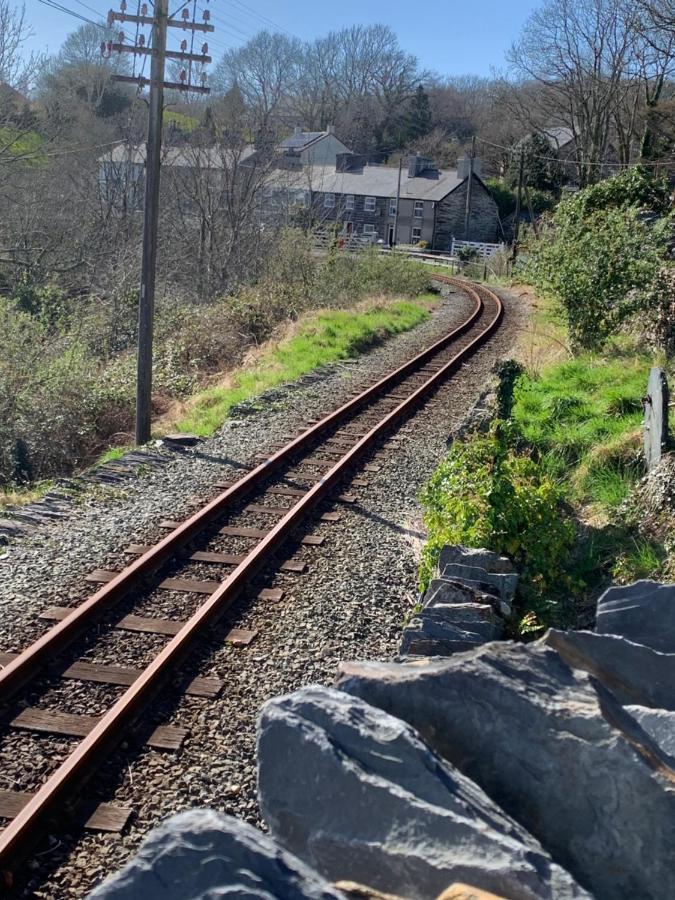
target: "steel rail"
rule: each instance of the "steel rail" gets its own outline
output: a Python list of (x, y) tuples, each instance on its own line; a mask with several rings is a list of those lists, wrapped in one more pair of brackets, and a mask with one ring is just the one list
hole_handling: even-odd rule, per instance
[(444, 337), (322, 419), (216, 497), (129, 565), (77, 607), (65, 618), (53, 626), (25, 649), (17, 658), (0, 670), (0, 703), (5, 702), (60, 653), (92, 623), (118, 602), (144, 578), (151, 574), (220, 515), (233, 503), (238, 501), (259, 486), (274, 472), (286, 464), (293, 455), (385, 389), (395, 384), (472, 327), (481, 314), (481, 303), (477, 294), (463, 283), (444, 276), (432, 276), (437, 280), (455, 284), (473, 296), (475, 306), (467, 320)]
[[(298, 501), (253, 549), (160, 652), (68, 757), (51, 775), (20, 812), (0, 834), (0, 870), (11, 870), (32, 846), (45, 823), (65, 804), (72, 801), (76, 790), (123, 739), (127, 729), (147, 706), (167, 678), (183, 660), (198, 635), (221, 616), (240, 594), (253, 575), (260, 571), (277, 548), (288, 538), (289, 534), (344, 476), (354, 462), (368, 450), (394, 424), (406, 416), (420, 400), (436, 387), (494, 333), (504, 315), (500, 298), (489, 292), (497, 310), (484, 329), (465, 347), (377, 423)], [(483, 306), (480, 296), (471, 286), (462, 283), (461, 288), (473, 296), (480, 312)]]

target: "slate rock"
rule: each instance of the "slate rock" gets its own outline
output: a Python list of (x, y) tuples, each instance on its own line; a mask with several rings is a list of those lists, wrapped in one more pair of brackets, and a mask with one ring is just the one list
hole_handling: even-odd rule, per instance
[(240, 900), (344, 900), (344, 895), (298, 859), (282, 849), (269, 837), (243, 822), (208, 809), (194, 809), (172, 817), (150, 832), (136, 855), (118, 872), (91, 893), (87, 900), (213, 900), (217, 897), (231, 897)]
[(666, 585), (650, 580), (642, 580), (628, 586), (608, 588), (602, 595), (597, 602), (596, 632), (603, 634), (616, 634), (638, 643), (663, 652), (675, 652), (675, 585)]
[(439, 571), (443, 570), (446, 566), (454, 563), (463, 565), (476, 566), (493, 573), (514, 573), (513, 563), (508, 558), (486, 549), (471, 548), (460, 545), (446, 545), (441, 549), (439, 559)]
[(671, 758), (671, 764), (675, 765), (675, 712), (661, 709), (654, 709), (633, 705), (629, 705), (624, 708), (640, 725), (645, 732), (649, 735), (664, 753)]
[(535, 840), (512, 820), (475, 785), (432, 752), (408, 725), (353, 697), (330, 688), (311, 686), (264, 704), (258, 726), (258, 790), (262, 813), (274, 838), (330, 880), (352, 880), (385, 892), (426, 900), (435, 897), (454, 881), (469, 883), (516, 900), (586, 896), (566, 872), (552, 862)]
[(675, 653), (663, 653), (614, 635), (607, 635), (586, 631), (575, 631), (565, 632), (552, 629), (542, 638), (543, 642), (557, 650), (569, 665), (589, 672), (606, 686), (621, 703), (675, 710)]
[(481, 567), (452, 563), (443, 567), (440, 571), (440, 577), (463, 581), (471, 585), (477, 584), (491, 586), (492, 590), (497, 592), (500, 598), (506, 602), (512, 602), (517, 588), (518, 580), (518, 574), (510, 574), (492, 573)]
[(471, 778), (524, 827), (593, 894), (601, 898), (664, 897), (670, 893), (675, 865), (675, 775), (666, 756), (606, 688), (585, 672), (571, 669), (556, 652), (542, 644), (529, 645), (495, 642), (470, 652), (414, 664), (343, 663), (337, 686), (409, 722), (433, 748)]
[(457, 603), (462, 604), (473, 602), (481, 604), (491, 604), (501, 616), (508, 618), (511, 614), (511, 605), (503, 601), (493, 593), (483, 591), (476, 586), (458, 580), (442, 578), (436, 578), (431, 580), (424, 597), (424, 606), (444, 605)]
[(503, 622), (495, 615), (490, 605), (473, 604), (437, 605), (425, 608), (412, 619), (403, 631), (400, 652), (404, 654), (444, 655), (466, 649), (477, 644), (499, 639), (503, 633)]

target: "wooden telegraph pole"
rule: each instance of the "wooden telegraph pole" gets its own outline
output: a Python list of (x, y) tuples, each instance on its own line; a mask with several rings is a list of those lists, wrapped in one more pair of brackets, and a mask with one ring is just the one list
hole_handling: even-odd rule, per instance
[[(126, 45), (124, 32), (120, 32), (119, 41), (101, 45), (104, 55), (126, 52), (151, 58), (150, 78), (117, 75), (113, 76), (115, 80), (138, 85), (139, 91), (144, 87), (149, 86), (149, 110), (146, 152), (146, 167), (141, 278), (139, 297), (136, 409), (135, 437), (137, 444), (147, 443), (151, 435), (151, 406), (155, 283), (159, 213), (163, 108), (163, 93), (165, 88), (188, 92), (209, 93), (210, 89), (203, 84), (195, 85), (191, 83), (192, 63), (205, 64), (211, 62), (207, 44), (203, 44), (200, 55), (187, 51), (187, 40), (183, 40), (180, 51), (167, 51), (167, 28), (172, 27), (191, 32), (191, 45), (196, 31), (211, 32), (215, 29), (209, 22), (209, 13), (205, 10), (203, 23), (196, 23), (187, 9), (183, 9), (182, 20), (173, 20), (168, 13), (168, 0), (154, 0), (154, 15), (147, 16), (147, 3), (139, 4), (138, 15), (127, 14), (126, 0), (121, 1), (121, 12), (109, 11), (108, 24), (112, 27), (115, 22), (129, 22), (136, 25), (136, 36), (134, 45)], [(166, 58), (188, 63), (188, 72), (182, 69), (178, 83), (164, 81)], [(152, 29), (151, 46), (147, 46), (138, 28), (148, 24)]]
[(519, 161), (518, 182), (516, 205), (514, 224), (514, 234), (512, 260), (514, 264), (517, 257), (520, 222), (520, 215), (522, 200), (522, 196), (524, 176), (524, 151), (521, 145)]
[(469, 163), (469, 172), (466, 197), (464, 225), (464, 240), (468, 240), (469, 232), (471, 207), (474, 167), (476, 140), (475, 136), (472, 137), (470, 160)]

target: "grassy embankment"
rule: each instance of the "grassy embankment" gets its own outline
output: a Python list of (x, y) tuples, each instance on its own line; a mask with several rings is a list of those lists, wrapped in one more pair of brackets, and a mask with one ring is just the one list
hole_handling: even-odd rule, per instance
[(427, 294), (411, 300), (380, 301), (363, 304), (353, 310), (328, 310), (311, 313), (294, 325), (291, 334), (279, 340), (268, 342), (251, 362), (228, 374), (225, 379), (192, 397), (182, 408), (182, 414), (174, 424), (179, 430), (205, 436), (212, 434), (223, 424), (233, 406), (283, 383), (292, 381), (324, 365), (355, 357), (395, 335), (414, 328), (429, 317), (430, 309), (436, 301), (435, 295)]
[(490, 438), (476, 437), (454, 447), (426, 489), (423, 498), (429, 540), (421, 568), (422, 582), (429, 577), (437, 545), (448, 538), (476, 545), (476, 535), (482, 543), (513, 557), (523, 575), (519, 611), (519, 632), (536, 634), (547, 624), (574, 625), (579, 610), (592, 603), (600, 588), (611, 581), (628, 581), (657, 574), (665, 554), (661, 544), (641, 535), (624, 510), (630, 506), (631, 490), (644, 471), (641, 456), (642, 402), (653, 357), (643, 351), (625, 334), (610, 341), (603, 351), (572, 356), (567, 347), (567, 335), (552, 301), (533, 298), (530, 325), (521, 336), (517, 358), (526, 371), (517, 378), (513, 391), (510, 422)]
[(610, 579), (623, 582), (657, 574), (665, 554), (659, 543), (641, 536), (628, 522), (625, 510), (630, 507), (631, 490), (644, 473), (642, 450), (643, 397), (646, 391), (649, 368), (658, 362), (653, 355), (640, 349), (636, 341), (626, 334), (613, 338), (601, 352), (584, 353), (562, 361), (546, 361), (546, 351), (556, 356), (567, 337), (551, 301), (539, 300), (532, 320), (545, 361), (539, 369), (521, 352), (527, 371), (516, 386), (513, 419), (528, 446), (537, 455), (543, 469), (561, 488), (576, 522), (578, 538), (574, 555), (570, 562), (570, 573), (579, 584), (581, 593), (597, 588)]
[[(271, 388), (298, 378), (321, 366), (357, 356), (397, 334), (410, 330), (428, 318), (438, 298), (433, 294), (423, 294), (412, 300), (392, 300), (381, 298), (364, 301), (351, 310), (323, 310), (308, 312), (278, 335), (263, 344), (239, 367), (220, 376), (209, 387), (174, 405), (156, 424), (157, 436), (172, 430), (191, 432), (204, 436), (214, 433), (224, 422), (233, 406), (258, 395)], [(38, 499), (52, 487), (52, 480), (34, 482), (27, 488), (3, 488), (0, 492), (0, 508), (31, 502)], [(131, 446), (109, 448), (98, 460), (99, 465), (121, 457)]]

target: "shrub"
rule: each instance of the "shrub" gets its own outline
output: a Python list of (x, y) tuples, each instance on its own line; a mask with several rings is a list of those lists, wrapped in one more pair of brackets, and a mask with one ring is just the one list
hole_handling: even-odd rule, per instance
[(539, 241), (531, 243), (527, 274), (536, 286), (549, 292), (559, 301), (564, 311), (571, 342), (575, 350), (600, 347), (625, 322), (638, 311), (649, 307), (652, 287), (660, 268), (670, 230), (666, 219), (652, 226), (641, 219), (634, 207), (627, 206), (593, 210), (580, 215), (580, 204), (576, 199), (561, 203), (552, 219), (544, 228)]
[(424, 519), (429, 535), (423, 553), (420, 573), (423, 588), (428, 584), (443, 545), (458, 543), (476, 547), (483, 546), (510, 557), (521, 573), (521, 630), (533, 629), (534, 617), (540, 626), (560, 621), (563, 614), (555, 599), (569, 583), (564, 566), (574, 543), (575, 530), (564, 511), (562, 493), (555, 483), (529, 454), (516, 452), (511, 445), (510, 425), (497, 419), (488, 435), (477, 435), (454, 445), (423, 491)]

